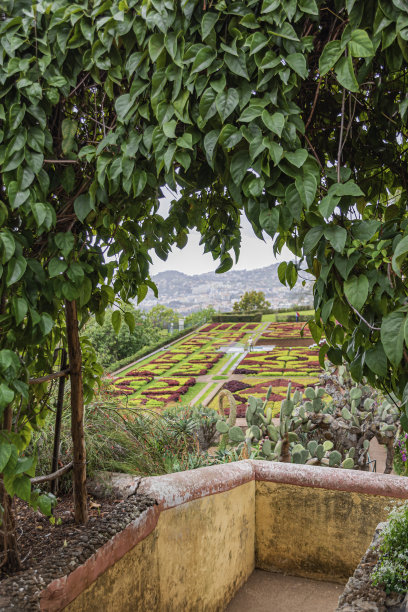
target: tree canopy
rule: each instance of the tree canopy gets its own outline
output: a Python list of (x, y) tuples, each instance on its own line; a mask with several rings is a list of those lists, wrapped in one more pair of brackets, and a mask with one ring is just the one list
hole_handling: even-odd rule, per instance
[(116, 331), (112, 324), (111, 312), (106, 317), (102, 325), (98, 324), (94, 318), (85, 326), (84, 333), (96, 352), (98, 361), (105, 368), (116, 362), (121, 360), (134, 354), (145, 346), (152, 345), (160, 340), (161, 335), (158, 327), (155, 327), (146, 315), (138, 310), (128, 308), (135, 320), (135, 326), (132, 333), (127, 325), (122, 325)]
[(233, 304), (233, 310), (236, 312), (243, 312), (260, 311), (269, 309), (272, 305), (265, 298), (265, 294), (261, 291), (254, 291), (247, 291), (241, 296), (240, 300)]
[[(218, 272), (229, 270), (240, 251), (240, 216), (245, 213), (260, 239), (264, 232), (273, 237), (276, 253), (286, 244), (298, 261), (280, 265), (279, 279), (293, 287), (302, 268), (314, 275), (315, 321), (310, 325), (316, 340), (325, 332), (326, 342), (322, 349), (335, 364), (347, 359), (356, 380), (366, 375), (371, 383), (391, 391), (408, 403), (408, 328), (405, 273), (408, 248), (407, 209), (407, 116), (408, 8), (404, 0), (221, 0), (208, 3), (195, 0), (83, 0), (9, 0), (0, 16), (0, 327), (0, 411), (6, 415), (0, 446), (0, 466), (8, 492), (30, 499), (29, 473), (32, 466), (19, 456), (44, 417), (46, 386), (27, 386), (30, 375), (50, 371), (54, 349), (66, 340), (63, 304), (75, 302), (81, 322), (92, 312), (102, 322), (106, 308), (116, 300), (143, 299), (149, 288), (155, 288), (149, 277), (150, 249), (164, 260), (173, 246), (184, 247), (190, 228), (198, 228), (205, 250), (220, 260)], [(84, 357), (85, 393), (91, 394), (96, 372), (90, 346)], [(158, 215), (159, 199), (166, 188), (176, 193), (167, 218)], [(132, 329), (135, 321), (129, 312), (123, 316)], [(10, 406), (16, 422), (11, 432)]]

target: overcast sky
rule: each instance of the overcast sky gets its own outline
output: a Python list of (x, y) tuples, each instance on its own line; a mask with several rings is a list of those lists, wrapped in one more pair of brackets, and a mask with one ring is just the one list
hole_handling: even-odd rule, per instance
[[(203, 252), (203, 246), (199, 246), (200, 234), (195, 230), (190, 232), (187, 245), (181, 250), (175, 247), (166, 261), (162, 261), (153, 251), (149, 252), (153, 261), (150, 271), (151, 275), (170, 270), (176, 270), (191, 275), (215, 271), (219, 264), (218, 260), (214, 261), (211, 254)], [(249, 270), (268, 266), (277, 261), (289, 260), (293, 257), (285, 246), (279, 259), (274, 257), (271, 238), (265, 234), (265, 243), (256, 237), (249, 222), (243, 214), (241, 218), (242, 231), (241, 252), (238, 262), (232, 269), (239, 270), (245, 269)], [(169, 208), (170, 200), (162, 198), (159, 213), (165, 217)]]

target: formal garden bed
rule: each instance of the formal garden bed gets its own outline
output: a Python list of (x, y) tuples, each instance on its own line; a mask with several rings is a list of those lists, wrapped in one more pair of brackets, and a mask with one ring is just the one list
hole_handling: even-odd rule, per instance
[(318, 359), (319, 355), (318, 351), (313, 349), (299, 348), (277, 348), (272, 351), (262, 352), (261, 351), (249, 353), (240, 363), (234, 374), (240, 374), (260, 376), (267, 375), (283, 375), (290, 376), (315, 374), (321, 372), (322, 368)]

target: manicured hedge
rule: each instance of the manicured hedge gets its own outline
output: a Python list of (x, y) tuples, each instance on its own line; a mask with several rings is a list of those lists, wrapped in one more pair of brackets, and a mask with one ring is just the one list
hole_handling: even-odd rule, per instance
[(263, 313), (260, 310), (255, 312), (247, 313), (237, 313), (233, 312), (229, 313), (220, 313), (212, 316), (212, 322), (216, 323), (235, 322), (261, 322)]
[(199, 327), (201, 324), (196, 326), (185, 329), (168, 336), (163, 340), (154, 344), (145, 347), (136, 353), (129, 356), (119, 361), (115, 362), (108, 368), (106, 370), (107, 373), (111, 373), (117, 371), (117, 370), (126, 366), (135, 361), (140, 359), (161, 348), (189, 334)]
[(301, 322), (305, 322), (309, 320), (314, 317), (311, 315), (304, 315), (300, 314), (298, 318), (299, 319), (296, 319), (296, 315), (290, 314), (277, 314), (276, 317), (276, 321), (279, 322), (294, 322), (298, 321)]

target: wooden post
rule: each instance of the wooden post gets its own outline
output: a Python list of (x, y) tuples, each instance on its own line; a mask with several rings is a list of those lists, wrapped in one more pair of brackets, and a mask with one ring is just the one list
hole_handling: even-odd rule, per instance
[(71, 431), (73, 443), (73, 481), (75, 522), (82, 524), (86, 523), (88, 519), (86, 480), (86, 451), (84, 433), (84, 409), (83, 392), (82, 369), (82, 357), (79, 336), (76, 301), (65, 301), (66, 311), (66, 320), (67, 338), (70, 370), (71, 392)]
[[(53, 454), (51, 470), (52, 474), (58, 470), (58, 466), (60, 442), (61, 427), (63, 407), (65, 383), (65, 377), (61, 377), (59, 380), (58, 396), (57, 403), (55, 427), (54, 440)], [(63, 371), (67, 369), (67, 353), (65, 348), (61, 348), (61, 361), (60, 370)], [(58, 479), (53, 479), (50, 488), (51, 493), (56, 494), (58, 486)]]

